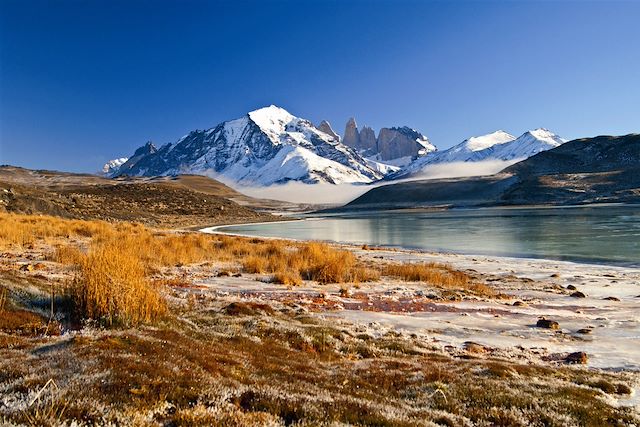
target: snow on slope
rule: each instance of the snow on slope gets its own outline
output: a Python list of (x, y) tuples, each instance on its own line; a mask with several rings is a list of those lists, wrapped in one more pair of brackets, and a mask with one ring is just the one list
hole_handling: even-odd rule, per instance
[(121, 166), (129, 160), (127, 157), (121, 157), (123, 158), (119, 158), (108, 161), (102, 168), (102, 173), (106, 175), (109, 175), (115, 173), (120, 167)]
[(391, 177), (398, 178), (416, 174), (422, 171), (430, 165), (466, 162), (492, 161), (496, 160), (509, 161), (525, 159), (540, 152), (557, 147), (566, 141), (547, 129), (541, 128), (526, 132), (517, 138), (510, 134), (500, 130), (489, 134), (467, 139), (461, 143), (444, 151), (432, 153), (419, 158)]
[(372, 167), (353, 150), (339, 143), (334, 137), (319, 130), (309, 121), (292, 115), (284, 109), (272, 105), (249, 113), (241, 118), (225, 122), (207, 131), (194, 131), (183, 137), (174, 144), (166, 144), (156, 151), (150, 149), (148, 154), (131, 162), (124, 163), (113, 177), (121, 174), (150, 176), (163, 175), (173, 175), (183, 173), (211, 175), (243, 185), (253, 185), (262, 186), (282, 183), (295, 180), (307, 183), (326, 182), (334, 184), (341, 183), (366, 183), (382, 178), (382, 173)]
[(503, 160), (522, 159), (530, 157), (540, 152), (555, 148), (567, 141), (561, 138), (557, 135), (544, 128), (540, 128), (535, 130), (526, 132), (515, 140), (495, 148), (490, 157)]

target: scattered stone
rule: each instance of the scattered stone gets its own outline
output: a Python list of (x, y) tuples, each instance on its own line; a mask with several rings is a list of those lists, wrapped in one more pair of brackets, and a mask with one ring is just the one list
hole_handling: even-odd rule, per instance
[(610, 297), (605, 297), (604, 300), (613, 301), (620, 301), (620, 299), (616, 297), (612, 296), (608, 296)]
[(556, 321), (551, 320), (543, 318), (542, 318), (537, 321), (536, 326), (542, 328), (550, 329), (554, 329), (555, 330), (560, 329), (560, 324)]
[(576, 286), (572, 285), (568, 285), (566, 289), (571, 290), (577, 290)]
[(554, 278), (559, 278), (560, 276), (560, 274), (556, 273), (554, 273), (549, 277)]
[(573, 352), (575, 353), (571, 353), (565, 358), (565, 362), (571, 364), (586, 364), (588, 361), (588, 357), (586, 353), (584, 352)]
[(463, 347), (467, 352), (472, 353), (479, 354), (488, 352), (490, 349), (481, 344), (474, 342), (468, 341), (464, 343), (463, 342)]
[(573, 292), (570, 296), (574, 298), (585, 298), (586, 296), (585, 294), (579, 291)]
[(342, 297), (347, 298), (351, 297), (352, 293), (350, 289), (346, 288), (341, 288), (339, 291), (339, 295)]
[(585, 335), (590, 334), (594, 331), (590, 328), (583, 328), (576, 331), (579, 334), (583, 334)]
[(511, 305), (518, 307), (525, 307), (528, 305), (525, 302), (521, 301), (516, 301)]

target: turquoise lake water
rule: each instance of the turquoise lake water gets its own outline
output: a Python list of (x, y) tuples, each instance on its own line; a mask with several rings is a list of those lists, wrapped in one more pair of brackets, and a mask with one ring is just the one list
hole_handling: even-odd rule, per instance
[(300, 221), (221, 227), (219, 231), (237, 234), (297, 239), (334, 241), (346, 243), (391, 246), (404, 248), (487, 255), (541, 258), (633, 266), (640, 267), (640, 206), (603, 206), (548, 208), (498, 208), (453, 210), (436, 212), (416, 211), (393, 211), (323, 216), (308, 216)]

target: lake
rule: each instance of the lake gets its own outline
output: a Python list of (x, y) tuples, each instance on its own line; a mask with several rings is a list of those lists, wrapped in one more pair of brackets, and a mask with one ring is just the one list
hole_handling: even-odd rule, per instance
[(355, 244), (363, 244), (471, 254), (553, 259), (640, 267), (640, 205), (602, 205), (584, 207), (463, 209), (443, 211), (391, 211), (336, 215), (308, 216), (298, 221), (220, 227), (217, 231), (245, 235), (312, 240), (321, 240)]

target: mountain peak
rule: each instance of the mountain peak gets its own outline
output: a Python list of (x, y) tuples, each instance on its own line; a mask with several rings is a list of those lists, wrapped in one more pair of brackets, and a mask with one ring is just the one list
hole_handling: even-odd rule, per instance
[(471, 137), (466, 140), (461, 144), (467, 149), (474, 152), (484, 150), (495, 145), (503, 144), (511, 141), (515, 139), (514, 136), (502, 130), (498, 130), (491, 133), (483, 135)]
[(252, 121), (262, 128), (263, 127), (270, 127), (274, 124), (286, 124), (293, 120), (295, 117), (286, 110), (280, 107), (274, 105), (270, 105), (250, 112), (248, 115)]

